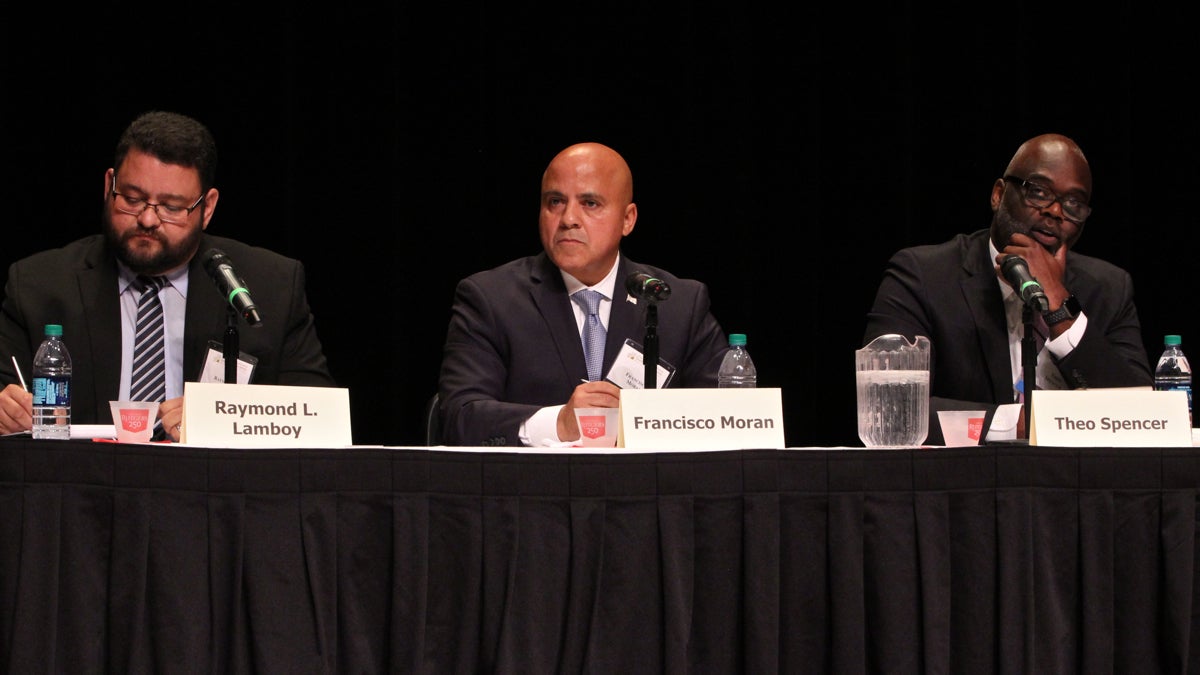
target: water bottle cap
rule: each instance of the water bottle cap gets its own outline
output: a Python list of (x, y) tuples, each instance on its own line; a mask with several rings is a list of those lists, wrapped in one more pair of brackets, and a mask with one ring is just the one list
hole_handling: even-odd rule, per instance
[(63, 333), (62, 326), (57, 324), (45, 324), (44, 334), (47, 336), (57, 336), (61, 337)]
[(1166, 335), (1164, 338), (1164, 346), (1179, 346), (1181, 343), (1181, 335)]
[(746, 335), (734, 333), (729, 335), (728, 341), (730, 346), (745, 346), (747, 343)]

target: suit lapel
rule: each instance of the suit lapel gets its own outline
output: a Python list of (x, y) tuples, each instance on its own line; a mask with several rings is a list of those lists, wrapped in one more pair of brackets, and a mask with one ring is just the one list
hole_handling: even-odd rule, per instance
[(544, 253), (538, 256), (531, 274), (531, 298), (543, 319), (559, 356), (564, 371), (570, 380), (571, 389), (588, 375), (579, 332), (561, 274)]
[(619, 263), (610, 311), (604, 360), (604, 372), (607, 373), (624, 344), (626, 338), (631, 338), (640, 344), (644, 341), (644, 305), (634, 303), (629, 301), (624, 281), (631, 272), (638, 271), (638, 265), (622, 256)]
[[(118, 399), (121, 374), (121, 321), (113, 321), (113, 317), (121, 317), (120, 299), (117, 293), (118, 279), (116, 264), (106, 253), (105, 246), (102, 242), (89, 253), (85, 266), (77, 272), (77, 282), (87, 326), (87, 343), (90, 354), (87, 360), (94, 369), (94, 395), (98, 406), (103, 401), (107, 412), (107, 401)], [(118, 383), (110, 390), (105, 390), (103, 383)]]
[[(200, 261), (201, 256), (197, 253), (188, 265), (188, 292), (186, 301), (183, 370), (183, 382), (198, 381), (209, 349), (207, 336), (224, 336), (228, 322), (228, 304), (216, 288)], [(204, 237), (198, 251), (207, 251), (213, 242)]]
[(1008, 340), (1006, 316), (1002, 296), (997, 285), (998, 281), (988, 256), (989, 235), (985, 234), (970, 242), (964, 255), (963, 272), (960, 283), (967, 309), (971, 314), (979, 341), (979, 349), (983, 356), (994, 397), (998, 401), (1009, 401), (1012, 397), (1012, 370)]

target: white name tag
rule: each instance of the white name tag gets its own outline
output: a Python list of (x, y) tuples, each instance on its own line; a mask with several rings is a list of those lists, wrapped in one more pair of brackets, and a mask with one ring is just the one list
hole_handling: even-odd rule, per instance
[(622, 389), (620, 396), (620, 418), (618, 446), (638, 450), (712, 450), (729, 449), (782, 449), (785, 443), (780, 388), (726, 389), (706, 389)]
[[(641, 346), (627, 338), (605, 379), (623, 389), (628, 389), (632, 388), (641, 389), (645, 388), (645, 372), (644, 357)], [(675, 368), (660, 358), (655, 374), (657, 388), (665, 388), (674, 374)]]
[(1192, 432), (1187, 407), (1187, 393), (1180, 391), (1158, 391), (1130, 388), (1082, 390), (1035, 390), (1032, 394), (1030, 445), (1077, 447), (1183, 447), (1192, 445)]
[(348, 389), (340, 388), (187, 382), (184, 388), (184, 410), (181, 442), (199, 446), (221, 448), (334, 448), (352, 445)]

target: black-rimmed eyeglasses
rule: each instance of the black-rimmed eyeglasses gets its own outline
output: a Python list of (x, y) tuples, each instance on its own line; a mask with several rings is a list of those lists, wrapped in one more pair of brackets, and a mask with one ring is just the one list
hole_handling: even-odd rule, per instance
[(139, 217), (147, 207), (152, 208), (161, 222), (173, 224), (185, 224), (192, 211), (198, 207), (204, 198), (204, 193), (190, 206), (186, 207), (177, 205), (153, 203), (144, 198), (122, 194), (116, 190), (117, 177), (114, 172), (111, 191), (114, 198), (115, 208), (122, 213)]
[(1017, 185), (1021, 190), (1025, 202), (1037, 208), (1048, 208), (1052, 203), (1059, 202), (1064, 218), (1081, 225), (1090, 216), (1091, 206), (1084, 201), (1072, 195), (1061, 196), (1048, 187), (1042, 184), (1010, 175), (1006, 175), (1003, 179)]

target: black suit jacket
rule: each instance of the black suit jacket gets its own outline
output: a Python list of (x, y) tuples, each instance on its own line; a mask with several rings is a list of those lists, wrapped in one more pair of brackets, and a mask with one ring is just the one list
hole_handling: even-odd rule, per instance
[[(0, 377), (4, 384), (18, 381), (8, 355), (15, 355), (23, 369), (31, 367), (33, 355), (42, 340), (45, 323), (63, 324), (64, 339), (72, 358), (72, 421), (81, 424), (104, 424), (112, 421), (108, 401), (118, 399), (121, 370), (121, 332), (117, 264), (102, 235), (96, 234), (58, 248), (37, 253), (10, 265), (0, 317), (0, 349), (4, 349)], [(258, 358), (253, 384), (333, 386), (306, 297), (303, 264), (263, 248), (253, 247), (227, 238), (202, 235), (200, 253), (214, 247), (223, 250), (236, 265), (262, 314), (262, 325), (253, 328), (238, 320), (239, 349)], [(196, 381), (202, 370), (210, 339), (222, 343), (227, 325), (227, 302), (203, 268), (198, 255), (189, 263), (184, 346), (184, 381)]]
[[(452, 445), (520, 445), (518, 434), (520, 424), (542, 407), (563, 404), (587, 375), (580, 335), (561, 274), (544, 252), (468, 277), (458, 283), (444, 350), (439, 389), (445, 443)], [(717, 370), (727, 348), (727, 340), (711, 312), (707, 287), (699, 281), (680, 279), (660, 269), (639, 264), (621, 256), (608, 326), (603, 372), (607, 372), (627, 338), (641, 344), (645, 335), (645, 304), (627, 303), (624, 281), (630, 273), (644, 272), (667, 281), (672, 295), (658, 305), (659, 357), (677, 368), (670, 387), (715, 387)]]
[[(902, 249), (890, 259), (867, 320), (863, 345), (882, 334), (925, 335), (931, 340), (931, 414), (928, 444), (943, 443), (935, 412), (940, 409), (986, 409), (988, 427), (997, 404), (1013, 403), (1013, 374), (1010, 359), (1004, 305), (989, 250), (989, 231), (985, 229), (968, 235), (961, 234), (946, 243)], [(1082, 341), (1063, 359), (1055, 363), (1071, 388), (1151, 385), (1152, 377), (1133, 299), (1133, 284), (1128, 272), (1100, 259), (1069, 251), (1063, 283), (1077, 297), (1088, 322)]]

